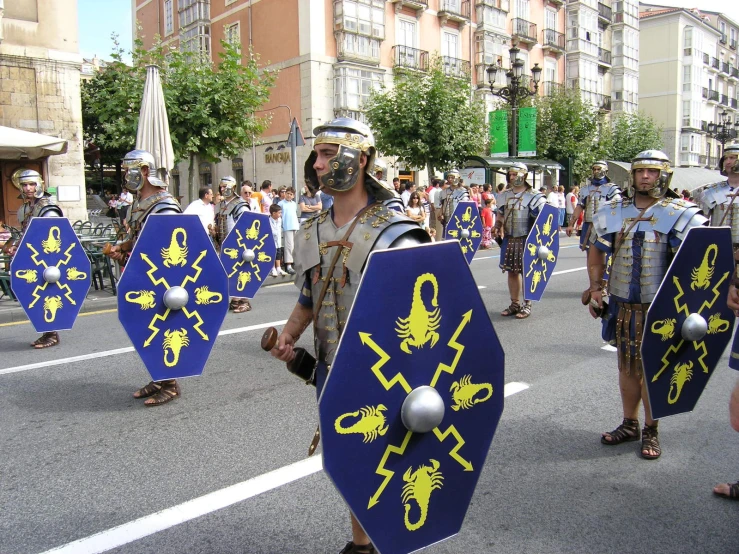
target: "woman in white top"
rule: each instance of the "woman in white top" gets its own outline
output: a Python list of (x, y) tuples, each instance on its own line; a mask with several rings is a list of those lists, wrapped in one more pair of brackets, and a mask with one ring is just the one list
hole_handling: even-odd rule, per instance
[(425, 220), (425, 211), (421, 205), (419, 193), (414, 191), (410, 196), (408, 201), (408, 205), (406, 209), (406, 215), (411, 219), (416, 222), (420, 225), (423, 225)]

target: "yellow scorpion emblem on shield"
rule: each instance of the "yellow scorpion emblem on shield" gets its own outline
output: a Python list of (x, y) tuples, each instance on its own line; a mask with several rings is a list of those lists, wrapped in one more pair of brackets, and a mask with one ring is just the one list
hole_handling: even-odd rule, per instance
[(266, 252), (262, 252), (260, 251), (257, 256), (257, 261), (262, 262), (268, 262), (272, 261), (272, 259)]
[[(414, 286), (410, 313), (407, 318), (398, 318), (396, 322), (396, 331), (399, 338), (403, 339), (400, 348), (403, 352), (411, 354), (409, 346), (420, 348), (430, 341), (432, 349), (440, 337), (436, 330), (440, 327), (441, 315), (438, 306), (438, 283), (434, 275), (426, 272), (418, 277)], [(428, 282), (433, 285), (433, 296), (431, 303), (435, 310), (427, 311), (421, 296), (422, 285)]]
[(231, 259), (237, 259), (238, 255), (238, 250), (233, 248), (227, 248), (223, 250), (224, 255), (228, 256)]
[[(172, 235), (169, 247), (161, 249), (161, 254), (164, 261), (164, 265), (168, 268), (174, 266), (185, 266), (188, 252), (187, 244), (187, 236), (184, 228), (176, 228)], [(181, 237), (181, 244), (177, 241), (177, 236)]]
[[(335, 429), (338, 434), (363, 434), (363, 443), (368, 443), (373, 441), (379, 436), (385, 435), (388, 430), (386, 423), (386, 418), (383, 412), (387, 410), (386, 406), (380, 403), (377, 407), (369, 406), (361, 408), (357, 411), (344, 414), (338, 417), (335, 422)], [(349, 427), (342, 427), (342, 422), (346, 419), (359, 417), (361, 413), (361, 418)]]
[(43, 307), (44, 313), (44, 318), (45, 322), (49, 323), (54, 321), (57, 311), (62, 308), (63, 304), (60, 296), (48, 296), (44, 301)]
[(670, 387), (668, 397), (668, 403), (673, 404), (677, 402), (685, 383), (691, 380), (693, 373), (692, 369), (693, 365), (692, 361), (686, 362), (688, 363), (678, 364), (675, 366), (673, 375), (670, 381)]
[(217, 292), (211, 292), (208, 286), (202, 286), (195, 289), (196, 303), (200, 305), (205, 305), (215, 303), (219, 303), (222, 299), (222, 294)]
[(48, 238), (40, 243), (42, 244), (43, 250), (46, 254), (55, 253), (59, 253), (61, 249), (60, 228), (56, 226), (50, 228)]
[(251, 272), (246, 271), (246, 272), (243, 271), (238, 274), (237, 283), (236, 287), (239, 292), (243, 291), (248, 283), (251, 282)]
[(721, 318), (721, 313), (717, 313), (709, 317), (708, 323), (708, 327), (707, 334), (714, 334), (727, 331), (730, 327), (730, 322)]
[(462, 216), (462, 221), (465, 222), (470, 222), (472, 218), (472, 210), (471, 206), (468, 206)]
[(675, 318), (667, 318), (667, 319), (655, 321), (651, 326), (651, 330), (653, 333), (661, 335), (661, 340), (665, 341), (672, 338), (674, 336), (676, 320)]
[(72, 281), (77, 280), (83, 280), (87, 278), (87, 274), (78, 270), (75, 266), (67, 269), (66, 275), (67, 279)]
[(251, 240), (255, 240), (259, 238), (260, 222), (257, 218), (252, 224), (250, 228), (246, 231), (246, 238)]
[(155, 291), (145, 290), (141, 290), (139, 291), (130, 291), (126, 293), (124, 298), (128, 302), (138, 304), (142, 310), (150, 309), (155, 307)]
[[(435, 490), (440, 489), (443, 485), (443, 475), (438, 470), (440, 466), (438, 460), (430, 459), (431, 466), (421, 465), (414, 473), (410, 467), (403, 476), (403, 480), (407, 483), (403, 486), (401, 498), (405, 508), (404, 522), (406, 527), (409, 531), (413, 531), (417, 530), (423, 526), (427, 517), (431, 493)], [(415, 501), (420, 511), (418, 520), (414, 523), (410, 522), (409, 518), (410, 510), (412, 509), (411, 500)]]
[(553, 214), (550, 214), (545, 222), (542, 227), (542, 233), (548, 236), (551, 233), (552, 229), (553, 218)]
[(36, 282), (38, 278), (37, 274), (37, 270), (17, 270), (15, 274), (16, 277), (25, 281), (30, 284)]
[(716, 244), (710, 244), (706, 250), (703, 260), (699, 267), (693, 269), (691, 273), (691, 289), (695, 290), (697, 288), (706, 290), (710, 285), (710, 281), (714, 273), (716, 260), (718, 252), (718, 248)]
[[(465, 375), (457, 382), (453, 382), (450, 388), (455, 404), (450, 407), (455, 411), (462, 409), (469, 409), (475, 404), (484, 402), (490, 399), (493, 393), (493, 388), (491, 384), (487, 383), (475, 384), (471, 383), (471, 375)], [(478, 393), (484, 391), (484, 396), (475, 397)]]
[(178, 364), (181, 349), (189, 345), (189, 341), (186, 330), (183, 328), (179, 330), (165, 330), (164, 335), (163, 347), (164, 353), (164, 362), (167, 367), (172, 367)]

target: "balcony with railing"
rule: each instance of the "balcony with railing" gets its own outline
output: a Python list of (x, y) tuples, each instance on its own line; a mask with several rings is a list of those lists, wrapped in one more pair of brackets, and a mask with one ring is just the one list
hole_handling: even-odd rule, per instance
[(380, 61), (380, 40), (358, 35), (353, 33), (336, 32), (337, 54), (338, 61), (350, 61), (374, 65), (379, 65)]
[(564, 91), (564, 84), (553, 81), (544, 81), (541, 85), (542, 90), (544, 96), (552, 96), (558, 92)]
[(721, 72), (727, 74), (731, 73), (730, 72), (730, 64), (727, 62), (722, 62), (721, 65)]
[(703, 53), (703, 63), (707, 65), (711, 64), (710, 63), (710, 57), (707, 53)]
[(720, 99), (720, 103), (723, 105), (728, 106), (729, 104), (729, 100), (728, 95), (724, 94), (722, 94)]
[(598, 14), (599, 20), (607, 24), (610, 24), (612, 20), (612, 8), (598, 1)]
[(470, 0), (441, 0), (438, 13), (442, 25), (445, 25), (449, 21), (460, 23), (462, 25), (470, 21), (471, 14), (471, 4)]
[(731, 100), (730, 98), (730, 104), (731, 108), (736, 109), (737, 109), (738, 103), (737, 99), (736, 98), (732, 98)]
[(727, 36), (725, 33), (721, 33), (719, 41), (722, 44), (726, 45), (727, 43)]
[(735, 67), (731, 67), (730, 78), (737, 79), (739, 79), (739, 68)]
[(711, 60), (711, 67), (714, 69), (719, 70), (720, 66), (720, 63), (718, 59), (714, 57), (712, 57)]
[(392, 48), (393, 52), (394, 68), (407, 69), (421, 71), (427, 71), (429, 64), (429, 52), (401, 45), (397, 45)]
[(469, 79), (470, 75), (471, 66), (469, 61), (447, 56), (442, 56), (442, 65), (445, 75), (456, 78), (463, 79)]
[(396, 4), (396, 10), (405, 7), (415, 11), (422, 11), (428, 8), (428, 0), (389, 0), (390, 3)]
[(534, 44), (537, 42), (537, 25), (529, 21), (519, 18), (514, 18), (512, 21), (512, 29), (511, 33), (514, 39), (518, 39), (520, 42), (524, 42)]
[(709, 90), (708, 101), (718, 102), (719, 100), (719, 92), (716, 90)]
[(557, 53), (565, 51), (565, 35), (552, 29), (544, 29), (542, 32), (542, 47), (545, 51), (549, 50)]
[(732, 50), (736, 50), (737, 46), (737, 40), (735, 39), (731, 39), (729, 46)]
[(612, 63), (611, 51), (602, 48), (598, 48), (598, 61), (599, 65), (604, 66), (610, 67)]

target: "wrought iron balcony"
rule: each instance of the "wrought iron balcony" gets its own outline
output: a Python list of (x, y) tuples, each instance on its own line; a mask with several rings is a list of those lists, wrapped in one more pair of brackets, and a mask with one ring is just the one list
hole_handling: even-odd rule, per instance
[(564, 52), (565, 48), (565, 35), (552, 29), (544, 29), (542, 32), (542, 45), (543, 49), (547, 49)]
[(711, 60), (711, 67), (717, 70), (719, 69), (720, 65), (720, 63), (718, 59), (714, 57), (712, 57)]
[(708, 99), (710, 101), (718, 102), (719, 100), (719, 92), (716, 90), (708, 90), (709, 94)]
[(711, 64), (710, 63), (710, 57), (707, 53), (703, 53), (703, 63), (707, 65)]
[(448, 76), (463, 79), (469, 79), (471, 66), (469, 61), (447, 56), (442, 56), (442, 65), (444, 69), (444, 73)]
[(739, 79), (739, 68), (735, 67), (731, 67), (731, 71), (730, 76), (732, 78)]
[(735, 39), (731, 39), (729, 46), (732, 50), (736, 50), (737, 46), (737, 40)]
[(719, 42), (724, 45), (727, 44), (727, 36), (725, 33), (721, 33)]
[(406, 7), (417, 12), (422, 11), (428, 8), (428, 0), (388, 0), (396, 5), (396, 12), (400, 12), (403, 7)]
[(611, 51), (602, 48), (598, 48), (598, 59), (599, 65), (607, 66), (611, 66), (612, 62)]
[(601, 102), (599, 108), (604, 111), (611, 111), (611, 96), (606, 96), (604, 95), (601, 100)]
[(514, 18), (512, 21), (512, 30), (511, 32), (512, 36), (522, 42), (526, 42), (534, 44), (537, 40), (537, 25), (529, 21), (519, 18)]
[(444, 25), (448, 21), (452, 21), (460, 23), (467, 23), (470, 19), (471, 8), (470, 5), (470, 0), (441, 0), (438, 15)]
[(724, 94), (721, 95), (720, 104), (728, 106), (729, 104), (729, 100), (728, 95)]
[(724, 73), (729, 74), (730, 72), (730, 64), (727, 62), (722, 62), (721, 67), (721, 72)]
[(393, 52), (394, 66), (397, 68), (401, 68), (422, 71), (427, 71), (429, 64), (429, 53), (426, 51), (400, 45), (393, 46)]
[(599, 19), (609, 24), (612, 20), (612, 8), (600, 2), (598, 4), (598, 15)]
[(731, 108), (736, 109), (737, 109), (738, 103), (737, 99), (736, 98), (732, 98), (730, 101), (730, 104)]
[(544, 96), (551, 96), (558, 92), (564, 90), (564, 84), (553, 81), (544, 81), (542, 85), (543, 91)]

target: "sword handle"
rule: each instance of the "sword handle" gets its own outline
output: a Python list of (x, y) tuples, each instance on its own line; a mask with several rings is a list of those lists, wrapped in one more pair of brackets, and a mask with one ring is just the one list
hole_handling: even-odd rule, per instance
[[(316, 365), (316, 359), (302, 347), (297, 347), (293, 349), (293, 357), (290, 361), (286, 363), (287, 369), (292, 373), (309, 384), (315, 385), (314, 378), (314, 372)], [(261, 348), (268, 352), (272, 350), (277, 343), (278, 337), (278, 332), (273, 326), (264, 331), (261, 341)]]

